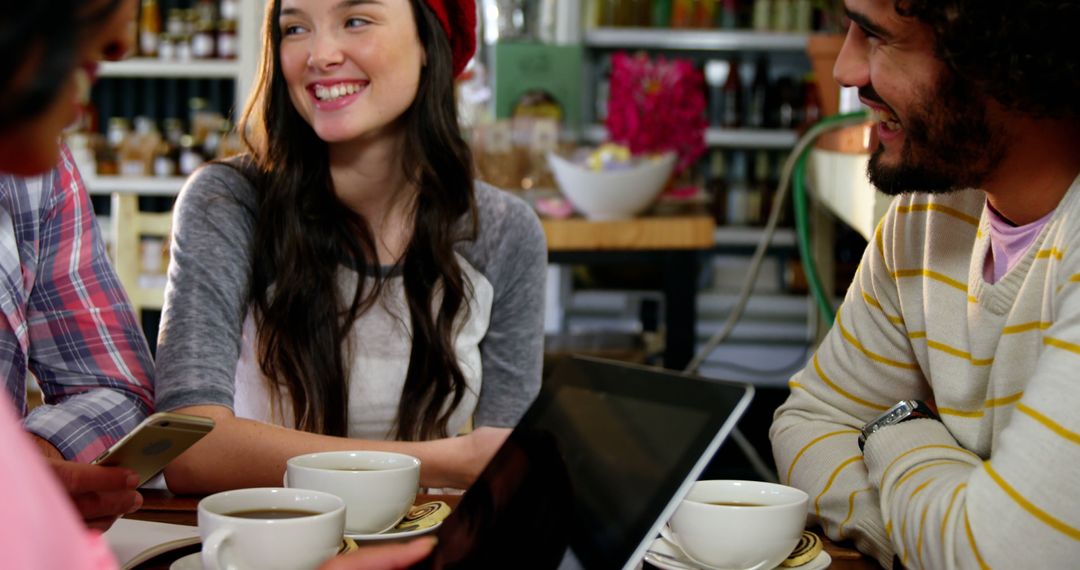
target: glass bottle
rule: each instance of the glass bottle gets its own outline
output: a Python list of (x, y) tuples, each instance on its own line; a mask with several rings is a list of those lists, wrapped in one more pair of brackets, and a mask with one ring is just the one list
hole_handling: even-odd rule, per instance
[(794, 9), (792, 0), (773, 0), (772, 15), (772, 31), (789, 32), (793, 30), (794, 26)]
[(816, 82), (813, 73), (806, 75), (802, 83), (802, 91), (803, 97), (801, 115), (801, 128), (806, 129), (819, 121), (821, 117), (821, 106)]
[(766, 124), (769, 85), (768, 80), (768, 61), (765, 56), (759, 57), (755, 66), (755, 72), (753, 81), (751, 85), (746, 120), (746, 125), (752, 128), (764, 128)]
[(652, 0), (634, 0), (634, 26), (639, 27), (649, 27), (653, 24), (651, 22), (652, 16)]
[(116, 176), (119, 172), (119, 168), (117, 155), (115, 149), (109, 145), (106, 138), (97, 134), (93, 140), (92, 145), (96, 167), (95, 173), (100, 176)]
[(141, 0), (140, 6), (139, 27), (139, 54), (145, 57), (156, 57), (158, 53), (158, 48), (159, 36), (162, 30), (162, 21), (160, 9), (157, 0)]
[(655, 28), (666, 28), (671, 27), (672, 10), (673, 10), (672, 0), (654, 0), (651, 4), (652, 9), (651, 20), (651, 26)]
[(768, 150), (758, 150), (755, 156), (753, 184), (748, 194), (747, 207), (747, 222), (752, 225), (761, 225), (767, 218), (766, 202), (768, 202), (767, 197), (772, 194), (769, 184), (770, 168), (770, 159)]
[(634, 25), (636, 14), (635, 0), (615, 0), (614, 19), (613, 23), (615, 27), (630, 27)]
[(794, 0), (793, 7), (793, 31), (800, 33), (811, 33), (813, 24), (813, 8), (811, 0)]
[(712, 213), (717, 224), (722, 225), (726, 223), (726, 214), (727, 168), (724, 151), (720, 149), (713, 149), (710, 156), (706, 180), (706, 189), (712, 201)]
[(722, 8), (719, 18), (719, 27), (730, 30), (738, 28), (738, 11), (737, 0), (723, 0)]
[(726, 128), (734, 128), (742, 126), (743, 100), (743, 90), (740, 71), (740, 60), (736, 57), (731, 60), (730, 67), (723, 89), (723, 106), (721, 118), (721, 125)]
[(752, 28), (756, 31), (768, 31), (772, 23), (773, 0), (754, 0), (752, 15)]
[(726, 221), (728, 225), (737, 226), (747, 225), (749, 218), (750, 186), (747, 176), (747, 156), (745, 151), (735, 151), (732, 156), (731, 175), (726, 194)]
[(799, 115), (801, 106), (800, 95), (794, 81), (789, 77), (783, 77), (776, 83), (776, 101), (775, 108), (777, 116), (774, 122), (777, 127), (784, 129), (794, 129), (800, 124), (801, 118)]
[(716, 17), (718, 0), (698, 0), (696, 7), (696, 11), (694, 21), (694, 27), (699, 28), (708, 28), (712, 27)]
[(673, 5), (671, 21), (671, 27), (679, 29), (689, 28), (692, 26), (694, 9), (694, 0), (673, 0)]
[(710, 60), (705, 63), (704, 75), (707, 87), (708, 113), (707, 113), (709, 124), (718, 127), (724, 125), (725, 105), (725, 86), (730, 69), (730, 62), (723, 60)]

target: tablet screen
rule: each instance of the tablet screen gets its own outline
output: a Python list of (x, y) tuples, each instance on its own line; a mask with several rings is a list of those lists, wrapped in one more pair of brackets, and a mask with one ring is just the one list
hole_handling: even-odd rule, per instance
[(558, 366), (520, 423), (442, 527), (433, 566), (466, 568), (501, 567), (555, 568), (559, 567), (622, 568), (654, 530), (678, 491), (698, 474), (748, 401), (747, 385), (703, 380), (668, 371), (574, 357)]

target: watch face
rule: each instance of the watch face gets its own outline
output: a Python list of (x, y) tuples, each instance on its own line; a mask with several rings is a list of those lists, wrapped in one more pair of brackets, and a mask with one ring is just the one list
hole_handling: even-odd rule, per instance
[(895, 424), (911, 414), (912, 410), (914, 409), (908, 401), (900, 401), (876, 419), (870, 422), (863, 430), (866, 434), (875, 432), (882, 427)]

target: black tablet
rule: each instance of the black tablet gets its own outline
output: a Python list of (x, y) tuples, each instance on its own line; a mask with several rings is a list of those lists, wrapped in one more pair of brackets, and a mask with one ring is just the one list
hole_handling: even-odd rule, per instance
[(699, 378), (663, 369), (575, 356), (561, 363), (542, 387), (541, 392), (513, 432), (438, 531), (439, 543), (423, 568), (633, 568), (643, 559), (645, 550), (749, 404), (754, 389), (748, 384)]

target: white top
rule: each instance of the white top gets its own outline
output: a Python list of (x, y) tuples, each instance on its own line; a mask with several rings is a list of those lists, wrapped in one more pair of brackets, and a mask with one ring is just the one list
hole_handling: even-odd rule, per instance
[[(355, 321), (349, 340), (348, 355), (349, 393), (347, 437), (386, 440), (393, 438), (398, 406), (406, 376), (411, 348), (411, 326), (401, 276), (388, 278), (381, 299)], [(448, 434), (458, 434), (475, 410), (482, 383), (480, 343), (488, 331), (493, 299), (492, 284), (461, 256), (456, 257), (473, 288), (473, 295), (469, 299), (468, 319), (463, 322), (459, 315), (460, 332), (455, 337), (456, 352), (468, 389), (448, 423)], [(255, 342), (257, 333), (250, 310), (244, 322), (240, 356), (236, 371), (235, 412), (237, 416), (289, 427), (295, 426), (295, 415), (285, 389), (277, 400), (282, 409), (274, 409), (268, 382), (259, 367)], [(342, 267), (339, 273), (339, 286), (344, 296), (355, 290), (357, 278), (355, 270)], [(362, 335), (363, 330), (380, 332), (376, 335)], [(442, 298), (437, 294), (433, 300), (437, 308)]]

